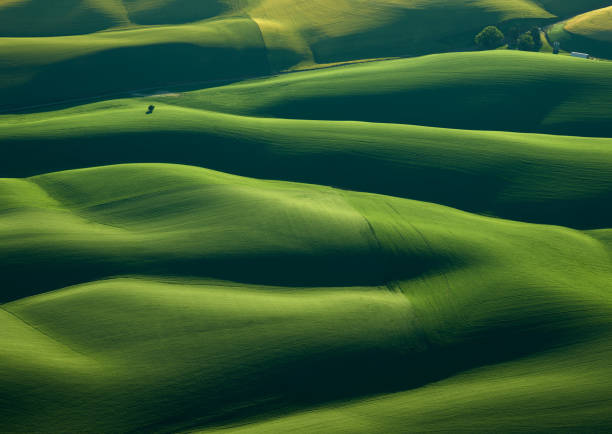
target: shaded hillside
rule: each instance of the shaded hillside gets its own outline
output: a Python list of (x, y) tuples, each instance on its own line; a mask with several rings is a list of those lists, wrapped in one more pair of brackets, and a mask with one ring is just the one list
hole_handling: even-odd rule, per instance
[[(612, 433), (612, 63), (552, 54), (551, 41), (562, 40), (562, 48), (603, 56), (610, 43), (609, 1), (523, 0), (0, 0), (0, 431), (10, 433), (336, 433), (461, 432)], [(490, 24), (529, 43), (523, 32), (549, 32), (541, 53), (500, 49), (475, 53), (474, 35)]]
[[(472, 381), (487, 381), (493, 371), (503, 380), (487, 382), (486, 393), (519, 394), (533, 369), (553, 370), (566, 387), (581, 388), (568, 402), (587, 413), (573, 412), (571, 424), (543, 416), (535, 427), (607, 427), (605, 408), (597, 403), (609, 399), (608, 365), (583, 356), (609, 353), (611, 263), (605, 247), (588, 234), (557, 227), (531, 225), (475, 216), (437, 205), (308, 185), (254, 180), (191, 167), (164, 165), (128, 165), (55, 173), (29, 179), (3, 181), (4, 196), (0, 232), (3, 275), (12, 292), (3, 291), (3, 301), (44, 293), (2, 305), (1, 389), (21, 399), (0, 407), (5, 427), (12, 431), (89, 431), (95, 414), (95, 431), (172, 430), (240, 420), (243, 416), (291, 411), (298, 406), (326, 406), (330, 401), (404, 390), (403, 395), (375, 401), (383, 413), (421, 396), (428, 402), (428, 388), (412, 389), (485, 364), (508, 362), (456, 377), (434, 387), (468, 394)], [(514, 413), (504, 421), (510, 428), (532, 409), (528, 396), (539, 396), (541, 411), (553, 411), (566, 394), (551, 393), (549, 381), (542, 377), (542, 390), (516, 396)], [(378, 428), (396, 430), (405, 422), (400, 418), (385, 418)], [(324, 426), (335, 430), (335, 423), (324, 420), (336, 406), (320, 409)], [(577, 366), (600, 380), (572, 377)], [(137, 274), (142, 277), (103, 280), (119, 274)], [(236, 283), (202, 280), (210, 277), (242, 282)], [(444, 411), (444, 406), (430, 408), (434, 415)], [(21, 417), (33, 407), (46, 409)], [(75, 283), (83, 285), (43, 293)]]
[(598, 57), (612, 59), (612, 6), (592, 11), (554, 25), (548, 31), (549, 38), (560, 43), (564, 50), (571, 51), (585, 52), (593, 56)]
[(558, 8), (560, 0), (543, 6), (531, 0), (512, 1), (490, 0), (476, 2), (469, 0), (455, 1), (450, 6), (446, 0), (378, 0), (374, 1), (348, 0), (340, 2), (292, 0), (230, 1), (163, 0), (154, 2), (142, 0), (61, 0), (51, 5), (43, 0), (11, 0), (0, 3), (0, 111), (79, 98), (90, 98), (130, 91), (181, 84), (193, 88), (209, 87), (211, 81), (259, 76), (295, 68), (323, 66), (330, 63), (396, 56), (413, 56), (439, 52), (473, 49), (473, 36), (486, 25), (495, 24), (506, 26), (516, 23), (547, 23), (598, 7), (601, 2), (596, 1)]
[(612, 137), (612, 125), (609, 121), (609, 108), (612, 103), (612, 64), (538, 53), (510, 51), (489, 51), (476, 53), (451, 53), (314, 71), (284, 75), (279, 77), (193, 92), (168, 101), (178, 105), (254, 116), (401, 123), (451, 128), (529, 132), (585, 136)]
[(26, 176), (59, 170), (119, 163), (161, 161), (196, 165), (248, 176), (331, 185), (353, 190), (374, 192), (444, 204), (465, 210), (519, 220), (584, 228), (606, 228), (612, 219), (612, 140), (509, 133), (441, 129), (391, 124), (251, 118), (184, 108), (167, 104), (179, 97), (167, 97), (156, 103), (156, 111), (148, 117), (144, 110), (151, 99), (145, 98), (112, 101), (60, 111), (39, 114), (1, 117), (0, 136), (5, 156), (0, 163), (0, 171), (7, 176)]
[(0, 109), (9, 110), (13, 108), (86, 97), (100, 97), (115, 93), (164, 86), (179, 83), (191, 83), (194, 88), (246, 77), (265, 75), (270, 72), (265, 48), (258, 28), (251, 20), (244, 18), (234, 18), (225, 20), (178, 26), (164, 26), (73, 36), (42, 38), (0, 38), (0, 73), (5, 78), (0, 84)]

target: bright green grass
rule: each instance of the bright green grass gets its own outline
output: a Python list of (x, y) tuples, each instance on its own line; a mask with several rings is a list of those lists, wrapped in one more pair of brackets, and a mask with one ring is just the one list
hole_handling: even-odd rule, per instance
[(569, 20), (566, 24), (566, 30), (599, 40), (612, 43), (612, 6), (596, 10), (580, 15)]
[[(46, 0), (1, 0), (0, 8), (0, 109), (14, 108), (154, 87), (158, 88), (178, 83), (196, 88), (195, 82), (203, 83), (212, 80), (266, 75), (271, 72), (362, 59), (420, 55), (429, 53), (473, 48), (473, 36), (488, 24), (508, 25), (520, 21), (549, 23), (556, 16), (530, 0), (459, 0), (449, 6), (448, 0), (380, 0), (365, 2), (358, 0), (326, 1), (267, 0), (263, 1), (131, 0), (62, 0), (51, 5)], [(572, 8), (573, 14), (590, 10), (587, 4)]]
[(562, 18), (568, 18), (578, 14), (609, 6), (609, 0), (584, 0), (579, 2), (571, 0), (536, 0), (540, 5), (551, 13)]
[(594, 344), (580, 345), (498, 366), (479, 369), (467, 374), (411, 391), (371, 397), (349, 404), (332, 405), (295, 413), (281, 418), (200, 431), (195, 431), (201, 433), (255, 433), (288, 432), (306, 433), (321, 432), (381, 433), (396, 432), (529, 432), (547, 433), (554, 432), (606, 432), (610, 430), (609, 412), (610, 406), (610, 376), (608, 360), (612, 355), (608, 336)]
[[(316, 405), (321, 410), (252, 426), (262, 432), (289, 430), (328, 432), (354, 428), (397, 432), (408, 424), (415, 429), (484, 429), (488, 423), (506, 431), (527, 424), (533, 430), (611, 428), (606, 403), (612, 399), (608, 377), (612, 265), (601, 230), (595, 235), (558, 227), (533, 225), (477, 216), (432, 204), (304, 184), (248, 179), (194, 167), (143, 164), (114, 166), (48, 174), (24, 180), (3, 179), (0, 225), (0, 251), (4, 284), (3, 303), (0, 383), (5, 401), (0, 410), (7, 431), (167, 431), (237, 422), (252, 415), (274, 415)], [(334, 401), (366, 397), (371, 399), (339, 407)], [(559, 406), (571, 406), (559, 417)]]
[(284, 0), (265, 0), (261, 1), (247, 1), (248, 5), (243, 10), (259, 24), (267, 45), (273, 46), (281, 33), (287, 39), (290, 34), (296, 52), (305, 52), (306, 60), (310, 57), (317, 63), (324, 63), (355, 59), (422, 54), (471, 47), (474, 35), (486, 25), (520, 19), (550, 19), (552, 15), (532, 1), (526, 0), (511, 1), (487, 0), (475, 2), (467, 0), (449, 2), (445, 0), (378, 0), (365, 2), (358, 0), (344, 0), (332, 2), (325, 0), (306, 1)]
[(454, 130), (391, 124), (251, 118), (180, 107), (167, 104), (176, 97), (166, 97), (155, 102), (157, 110), (151, 115), (144, 115), (151, 98), (138, 98), (105, 102), (59, 111), (36, 114), (0, 117), (0, 140), (3, 144), (4, 157), (0, 162), (0, 172), (8, 176), (27, 176), (60, 170), (129, 162), (158, 161), (196, 165), (253, 177), (314, 183), (434, 202), (474, 212), (530, 222), (556, 224), (586, 229), (607, 227), (612, 219), (612, 140), (510, 133)]
[(490, 51), (475, 53), (447, 53), (416, 58), (378, 62), (298, 73), (187, 93), (168, 102), (179, 105), (255, 116), (402, 123), (462, 129), (503, 130), (586, 136), (612, 136), (612, 125), (609, 121), (609, 108), (612, 103), (612, 64), (538, 53), (510, 51)]
[(595, 57), (612, 59), (612, 6), (596, 10), (580, 15), (569, 20), (558, 23), (551, 27), (548, 31), (548, 35), (551, 40), (560, 42), (563, 49), (567, 51), (575, 51), (588, 53)]
[[(612, 138), (610, 115), (612, 72), (607, 64), (529, 53), (497, 52), (451, 54), (294, 74), (189, 93), (120, 99), (41, 113), (0, 117), (0, 432), (381, 432), (612, 432), (612, 228)], [(605, 6), (603, 1), (448, 0), (257, 0), (59, 0), (50, 6), (43, 0), (0, 0), (0, 105), (5, 109), (181, 84), (185, 88), (296, 67), (363, 58), (436, 52), (470, 46), (474, 33), (486, 24), (541, 23)], [(143, 114), (150, 103), (157, 105), (153, 115)], [(120, 164), (138, 162), (190, 164)]]

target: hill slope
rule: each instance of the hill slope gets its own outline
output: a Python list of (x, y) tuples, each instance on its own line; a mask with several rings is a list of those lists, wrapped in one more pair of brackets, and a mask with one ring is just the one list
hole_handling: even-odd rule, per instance
[(318, 71), (297, 73), (188, 93), (168, 101), (178, 105), (254, 116), (403, 123), (451, 128), (497, 130), (608, 137), (612, 136), (612, 127), (609, 121), (609, 108), (612, 103), (612, 64), (545, 54), (510, 51), (491, 51), (475, 53), (448, 53), (417, 58), (377, 62)]
[(42, 0), (10, 0), (0, 3), (0, 22), (4, 23), (0, 31), (0, 37), (64, 36), (93, 33), (98, 31), (111, 29), (154, 25), (191, 23), (208, 19), (221, 17), (233, 10), (228, 3), (222, 0), (209, 0), (205, 1), (189, 0), (64, 0), (51, 4)]
[[(612, 432), (612, 123), (612, 63), (506, 50), (472, 52), (474, 35), (487, 24), (524, 29), (556, 23), (548, 31), (590, 50), (609, 45), (606, 0), (55, 0), (0, 0), (0, 432), (143, 432), (330, 433), (457, 432)], [(393, 60), (386, 59), (455, 50), (459, 52)]]
[(561, 46), (568, 51), (573, 51), (586, 52), (596, 57), (608, 58), (612, 58), (612, 6), (611, 6), (582, 14), (571, 19), (552, 26), (548, 32), (550, 39), (560, 42)]
[(0, 163), (0, 171), (8, 176), (29, 176), (53, 171), (108, 164), (148, 161), (161, 161), (196, 165), (248, 176), (331, 185), (353, 190), (373, 192), (439, 203), (470, 211), (530, 222), (555, 224), (588, 229), (607, 227), (612, 219), (612, 140), (495, 132), (453, 130), (390, 124), (250, 118), (185, 108), (168, 104), (172, 100), (183, 101), (178, 97), (166, 97), (157, 102), (153, 115), (145, 115), (144, 110), (151, 98), (110, 101), (61, 111), (28, 115), (0, 117), (0, 139), (4, 147), (4, 157)]
[(0, 38), (0, 75), (5, 78), (0, 83), (0, 108), (9, 110), (20, 107), (85, 97), (98, 97), (109, 94), (180, 83), (198, 83), (203, 86), (239, 78), (264, 75), (270, 72), (265, 48), (257, 25), (247, 18), (234, 18), (223, 20), (177, 26), (160, 26), (83, 35), (41, 38)]
[(267, 47), (275, 47), (281, 40), (303, 55), (306, 62), (326, 63), (345, 60), (394, 56), (411, 56), (473, 48), (473, 37), (485, 26), (495, 24), (505, 28), (518, 23), (545, 23), (558, 18), (565, 18), (609, 4), (603, 0), (592, 0), (577, 2), (562, 0), (537, 1), (527, 0), (504, 1), (496, 0), (473, 1), (467, 0), (378, 0), (365, 2), (358, 0), (346, 0), (334, 2), (323, 0), (271, 0), (255, 1), (247, 0), (235, 2), (243, 6), (242, 11), (259, 23)]
[[(220, 1), (170, 0), (159, 1), (131, 0), (64, 0), (52, 6), (41, 0), (11, 0), (0, 3), (0, 108), (4, 110), (77, 98), (87, 98), (153, 87), (158, 88), (178, 83), (193, 88), (204, 87), (208, 81), (262, 75), (299, 67), (315, 67), (329, 63), (395, 56), (411, 56), (453, 50), (473, 49), (473, 36), (488, 24), (510, 25), (516, 22), (543, 23), (556, 19), (558, 0), (543, 7), (534, 1), (470, 0), (454, 1), (451, 7), (446, 0), (378, 0), (374, 1), (346, 0), (341, 2), (280, 0), (251, 1), (245, 0)], [(592, 1), (562, 8), (563, 18), (600, 6), (601, 1)]]
[[(2, 389), (19, 398), (2, 417), (9, 431), (88, 431), (95, 416), (97, 431), (156, 430), (169, 431), (233, 420), (255, 413), (292, 411), (296, 406), (325, 405), (332, 400), (404, 390), (487, 364), (506, 361), (512, 364), (475, 370), (472, 377), (457, 377), (437, 386), (470, 397), (470, 381), (487, 381), (491, 371), (509, 380), (490, 384), (490, 393), (506, 388), (507, 393), (518, 393), (534, 369), (562, 368), (555, 378), (540, 378), (544, 390), (572, 373), (567, 360), (579, 361), (586, 371), (603, 375), (595, 385), (590, 378), (574, 381), (584, 394), (573, 395), (572, 402), (586, 411), (576, 414), (571, 423), (544, 418), (537, 427), (586, 426), (610, 427), (603, 408), (591, 399), (595, 393), (601, 403), (612, 398), (605, 386), (609, 367), (590, 357), (608, 352), (612, 266), (606, 246), (589, 234), (556, 227), (524, 224), (476, 216), (432, 204), (302, 184), (253, 180), (192, 167), (164, 165), (124, 165), (56, 173), (22, 180), (4, 179), (0, 255), (9, 259), (1, 271), (12, 292), (3, 291), (3, 303)], [(429, 392), (424, 389), (376, 402), (386, 412)], [(541, 409), (553, 409), (561, 398), (547, 392)], [(528, 410), (528, 401), (516, 399), (517, 416)], [(401, 419), (389, 419), (380, 428), (399, 429)], [(25, 420), (20, 416), (34, 407), (45, 408)], [(232, 277), (237, 283), (206, 280)], [(521, 421), (509, 416), (506, 427)], [(112, 276), (136, 274), (142, 277), (116, 278)], [(444, 409), (432, 409), (432, 418)]]

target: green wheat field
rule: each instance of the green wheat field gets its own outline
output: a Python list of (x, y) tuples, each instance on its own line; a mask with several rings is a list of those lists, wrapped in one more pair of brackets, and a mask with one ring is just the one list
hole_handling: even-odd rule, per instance
[[(597, 0), (0, 0), (0, 433), (612, 433), (612, 1)], [(504, 38), (484, 47), (478, 33), (490, 25)]]

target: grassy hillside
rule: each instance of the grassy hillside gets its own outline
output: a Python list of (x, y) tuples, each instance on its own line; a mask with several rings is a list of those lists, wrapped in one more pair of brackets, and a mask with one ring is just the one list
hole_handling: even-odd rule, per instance
[[(543, 417), (533, 428), (610, 427), (602, 402), (610, 401), (609, 366), (598, 361), (609, 352), (611, 263), (605, 245), (588, 234), (558, 227), (531, 225), (476, 216), (433, 204), (303, 184), (247, 179), (193, 167), (164, 165), (126, 165), (53, 173), (29, 179), (4, 179), (0, 232), (3, 275), (11, 290), (3, 292), (3, 303), (2, 389), (21, 399), (0, 407), (8, 431), (118, 431), (141, 430), (171, 431), (232, 421), (254, 414), (277, 414), (305, 406), (325, 406), (335, 400), (404, 390), (401, 394), (354, 404), (359, 412), (378, 411), (389, 414), (418, 400), (439, 428), (446, 404), (439, 393), (475, 400), (474, 390), (485, 387), (477, 403), (498, 392), (516, 397), (505, 425), (520, 424), (534, 403), (526, 396), (543, 396), (533, 414), (554, 412), (564, 396), (555, 387), (567, 378), (583, 392), (570, 396), (576, 408), (571, 421)], [(335, 404), (312, 414), (307, 426), (302, 415), (277, 421), (316, 431), (340, 428)], [(411, 414), (404, 411), (378, 425), (378, 430), (397, 430)], [(530, 379), (543, 368), (553, 372), (534, 383)], [(473, 416), (461, 422), (467, 427), (485, 423)], [(409, 389), (452, 376), (432, 388)], [(543, 386), (532, 393), (522, 394), (526, 384)], [(20, 416), (34, 408), (44, 408), (25, 419)], [(577, 379), (573, 375), (579, 367), (589, 374)], [(452, 375), (466, 369), (477, 369), (467, 376)], [(481, 365), (506, 362), (483, 369)]]
[(0, 108), (6, 109), (85, 97), (98, 96), (139, 89), (182, 83), (198, 83), (200, 88), (212, 80), (221, 81), (268, 74), (270, 72), (262, 39), (258, 27), (250, 20), (243, 17), (224, 20), (177, 26), (164, 26), (72, 36), (41, 38), (0, 38), (0, 75), (5, 79), (0, 82)]
[(500, 0), (485, 0), (476, 2), (468, 0), (378, 0), (365, 2), (358, 0), (347, 0), (332, 2), (325, 0), (271, 0), (253, 1), (247, 0), (235, 3), (245, 5), (242, 11), (248, 14), (259, 24), (267, 45), (272, 46), (283, 40), (297, 52), (302, 53), (306, 62), (313, 60), (317, 63), (323, 63), (362, 58), (375, 58), (393, 56), (410, 56), (472, 48), (474, 36), (485, 26), (495, 24), (505, 28), (517, 23), (545, 23), (560, 17), (564, 18), (609, 5), (605, 0), (592, 0), (577, 2), (562, 0), (537, 1), (527, 0), (504, 1)]
[(612, 63), (504, 49), (475, 53), (474, 35), (487, 25), (521, 29), (543, 26), (551, 41), (560, 40), (564, 50), (586, 51), (605, 58), (610, 43), (610, 0), (0, 0), (0, 433), (224, 433), (569, 432), (612, 432), (612, 85)]
[[(474, 35), (488, 24), (510, 25), (515, 22), (544, 23), (556, 19), (558, 1), (542, 6), (533, 1), (463, 0), (450, 3), (445, 0), (378, 0), (374, 1), (346, 0), (340, 2), (292, 0), (231, 0), (226, 1), (166, 0), (63, 0), (50, 3), (43, 0), (3, 0), (0, 5), (0, 110), (81, 98), (87, 98), (152, 87), (158, 88), (179, 83), (196, 88), (194, 82), (204, 83), (211, 80), (254, 76), (301, 67), (310, 67), (352, 60), (416, 55), (472, 48)], [(590, 7), (602, 2), (595, 1), (571, 7), (572, 14), (588, 11)], [(569, 12), (562, 6), (561, 14)]]
[(451, 128), (531, 132), (585, 136), (612, 137), (612, 126), (609, 121), (609, 108), (612, 103), (612, 64), (538, 53), (510, 51), (490, 51), (474, 53), (452, 53), (350, 66), (325, 70), (289, 74), (270, 79), (258, 80), (183, 94), (178, 98), (167, 101), (177, 105), (255, 116), (402, 123)]
[[(0, 36), (58, 36), (90, 33), (111, 28), (144, 25), (181, 24), (245, 13), (253, 17), (270, 37), (280, 28), (312, 46), (319, 44), (340, 47), (334, 39), (361, 34), (360, 41), (367, 41), (366, 33), (386, 25), (394, 41), (410, 44), (410, 38), (400, 35), (395, 26), (403, 24), (407, 32), (427, 43), (431, 41), (431, 36), (424, 39), (429, 25), (436, 25), (442, 33), (432, 37), (439, 43), (449, 37), (475, 30), (487, 24), (519, 19), (546, 19), (556, 17), (566, 18), (609, 5), (603, 0), (588, 0), (577, 3), (564, 0), (520, 0), (516, 1), (486, 0), (475, 2), (464, 0), (454, 1), (450, 6), (445, 0), (376, 0), (365, 3), (355, 0), (347, 0), (331, 3), (324, 0), (305, 1), (301, 0), (154, 0), (63, 0), (50, 4), (42, 0), (3, 0), (0, 4), (0, 20), (3, 24)], [(451, 20), (446, 19), (449, 8), (454, 13)]]
[(196, 165), (253, 177), (314, 183), (440, 203), (469, 211), (530, 222), (556, 224), (579, 228), (606, 228), (612, 220), (612, 140), (510, 133), (453, 130), (391, 124), (251, 118), (186, 108), (168, 104), (179, 97), (165, 97), (152, 115), (144, 115), (151, 98), (138, 98), (105, 102), (60, 111), (37, 114), (0, 117), (0, 139), (4, 148), (4, 157), (0, 163), (0, 172), (8, 176), (28, 176), (60, 170), (129, 162), (169, 162)]
[(596, 57), (608, 58), (612, 58), (612, 5), (605, 8), (594, 10), (557, 24), (551, 27), (548, 33), (550, 38), (555, 41), (559, 41), (564, 49), (568, 51), (573, 51), (586, 52)]
[(375, 396), (352, 403), (333, 405), (296, 413), (276, 419), (256, 420), (250, 424), (238, 424), (188, 432), (213, 433), (324, 432), (380, 433), (408, 430), (418, 432), (486, 432), (498, 427), (507, 432), (536, 432), (540, 433), (581, 431), (606, 432), (611, 429), (606, 414), (609, 409), (609, 373), (607, 363), (603, 362), (611, 356), (610, 347), (604, 339), (593, 345), (578, 345), (570, 349), (566, 348), (544, 356), (527, 358), (516, 362), (479, 370), (412, 391)]
[(113, 0), (109, 1), (61, 0), (50, 2), (42, 0), (2, 0), (0, 4), (0, 37), (51, 36), (79, 34), (89, 33), (127, 24), (128, 20), (120, 1)]
[(85, 34), (107, 29), (154, 25), (191, 23), (225, 15), (233, 10), (228, 3), (222, 0), (154, 0), (60, 0), (52, 3), (42, 0), (3, 0), (0, 4), (0, 22), (4, 23), (0, 31), (0, 37), (60, 36)]
[(606, 42), (612, 42), (612, 6), (596, 10), (580, 15), (571, 19), (566, 23), (565, 28), (570, 32), (592, 37), (592, 38)]
[(279, 33), (290, 34), (297, 51), (305, 51), (317, 63), (336, 62), (342, 60), (407, 55), (411, 56), (473, 46), (473, 36), (486, 25), (517, 19), (547, 19), (553, 16), (530, 0), (521, 0), (513, 2), (493, 1), (475, 2), (464, 0), (450, 2), (437, 0), (414, 1), (410, 0), (380, 0), (368, 2), (353, 0), (330, 2), (323, 0), (310, 1), (278, 0), (252, 1), (244, 10), (259, 24), (267, 44), (273, 45)]

